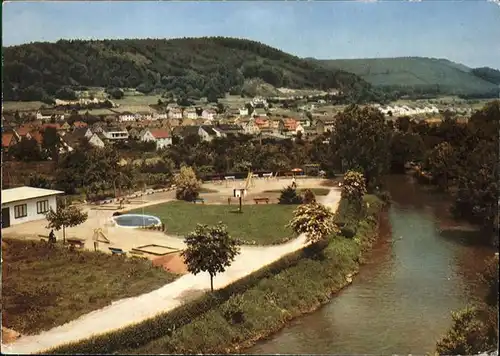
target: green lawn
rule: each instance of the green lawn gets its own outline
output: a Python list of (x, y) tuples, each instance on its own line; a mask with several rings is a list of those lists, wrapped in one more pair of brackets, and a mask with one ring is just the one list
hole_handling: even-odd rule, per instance
[(236, 213), (237, 205), (208, 205), (196, 204), (180, 201), (176, 201), (133, 210), (129, 213), (150, 214), (159, 217), (166, 226), (167, 234), (184, 235), (194, 230), (197, 223), (213, 225), (220, 221), (227, 225), (231, 236), (247, 242), (255, 241), (256, 244), (264, 245), (277, 243), (294, 236), (293, 232), (285, 226), (292, 217), (292, 213), (297, 205), (276, 205), (272, 204), (256, 205), (244, 205), (242, 214)]
[(94, 310), (102, 308), (119, 299), (136, 296), (156, 289), (176, 279), (177, 275), (165, 272), (162, 268), (153, 267), (150, 261), (87, 251), (70, 251), (58, 244), (51, 246), (45, 242), (11, 239), (2, 239), (2, 324), (24, 334), (37, 333), (66, 323)]
[[(316, 196), (324, 196), (328, 194), (330, 190), (326, 188), (300, 188), (296, 190), (298, 194), (303, 194), (304, 190), (308, 189), (312, 191)], [(282, 191), (280, 190), (267, 190), (263, 192), (266, 193), (279, 193)]]

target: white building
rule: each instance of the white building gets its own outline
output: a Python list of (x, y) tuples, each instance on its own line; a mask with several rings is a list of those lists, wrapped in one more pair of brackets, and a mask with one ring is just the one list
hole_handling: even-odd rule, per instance
[(119, 121), (122, 122), (129, 122), (134, 121), (136, 120), (135, 115), (134, 115), (130, 113), (125, 113), (119, 116)]
[(45, 215), (50, 209), (57, 210), (56, 196), (65, 192), (53, 190), (24, 186), (15, 188), (2, 190), (1, 194), (2, 204), (2, 229), (14, 225), (37, 220), (45, 219)]
[(171, 145), (172, 145), (172, 138), (168, 131), (167, 130), (159, 129), (153, 130), (147, 129), (140, 133), (141, 137), (141, 141), (154, 141), (156, 144), (156, 148), (157, 150), (162, 149)]

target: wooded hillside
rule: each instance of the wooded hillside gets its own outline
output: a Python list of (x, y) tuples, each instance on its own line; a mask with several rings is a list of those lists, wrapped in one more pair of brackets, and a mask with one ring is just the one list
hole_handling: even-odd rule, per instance
[(225, 93), (240, 94), (246, 79), (259, 78), (276, 87), (326, 89), (335, 88), (353, 96), (351, 101), (373, 100), (377, 98), (370, 85), (356, 75), (339, 70), (329, 69), (318, 64), (309, 62), (258, 42), (240, 39), (217, 37), (206, 38), (105, 40), (93, 41), (71, 40), (61, 40), (55, 43), (35, 43), (4, 48), (4, 100), (18, 100), (29, 101), (72, 95), (68, 88), (77, 89), (81, 87), (102, 87), (135, 88), (143, 93), (169, 91), (178, 96), (187, 96), (192, 98), (221, 96)]

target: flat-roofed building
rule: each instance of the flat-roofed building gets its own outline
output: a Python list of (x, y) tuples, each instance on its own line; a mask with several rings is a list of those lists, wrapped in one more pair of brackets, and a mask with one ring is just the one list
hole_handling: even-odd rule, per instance
[(56, 196), (65, 193), (62, 191), (38, 188), (26, 186), (2, 190), (1, 194), (2, 206), (2, 218), (1, 223), (3, 228), (31, 221), (45, 219), (45, 215), (50, 209), (57, 210)]

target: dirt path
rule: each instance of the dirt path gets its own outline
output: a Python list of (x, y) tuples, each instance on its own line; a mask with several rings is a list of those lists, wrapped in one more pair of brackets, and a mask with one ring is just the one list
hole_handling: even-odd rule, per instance
[[(95, 334), (101, 334), (139, 322), (152, 317), (159, 313), (174, 309), (191, 296), (206, 292), (210, 287), (209, 277), (208, 273), (201, 273), (197, 275), (188, 274), (152, 292), (135, 297), (119, 300), (104, 308), (94, 311), (68, 323), (37, 335), (29, 336), (24, 336), (9, 345), (2, 345), (2, 353), (17, 354), (39, 353), (45, 350), (71, 342), (87, 338)], [(230, 267), (223, 273), (214, 278), (214, 288), (219, 289), (271, 263), (285, 255), (295, 251), (303, 247), (306, 241), (305, 236), (301, 235), (295, 239), (285, 244), (276, 246), (262, 247), (245, 246), (241, 247), (241, 252)], [(322, 203), (336, 211), (340, 197), (340, 192), (333, 188), (328, 195), (317, 199)]]

